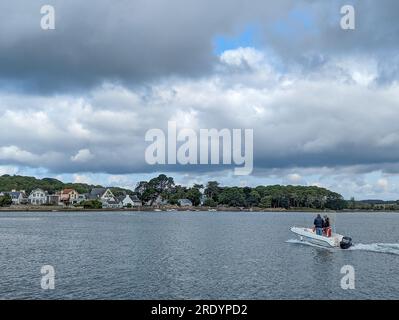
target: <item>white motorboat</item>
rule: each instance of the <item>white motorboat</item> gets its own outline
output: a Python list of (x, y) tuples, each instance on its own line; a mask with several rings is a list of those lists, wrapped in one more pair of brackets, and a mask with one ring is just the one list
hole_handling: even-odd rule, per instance
[(297, 227), (291, 227), (290, 230), (297, 235), (298, 235), (301, 241), (308, 241), (316, 244), (325, 246), (330, 247), (339, 247), (342, 249), (348, 249), (352, 244), (352, 238), (348, 237), (335, 233), (331, 233), (331, 236), (325, 236), (317, 235), (315, 231), (311, 228)]

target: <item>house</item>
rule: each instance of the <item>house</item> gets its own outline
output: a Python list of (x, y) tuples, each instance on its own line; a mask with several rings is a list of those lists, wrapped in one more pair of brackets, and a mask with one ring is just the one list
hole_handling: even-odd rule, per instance
[(30, 204), (31, 203), (33, 205), (42, 205), (47, 203), (47, 192), (39, 188), (32, 190), (28, 198)]
[(47, 204), (54, 205), (59, 205), (60, 201), (60, 195), (58, 194), (50, 194), (52, 195), (47, 195)]
[(88, 199), (88, 195), (90, 194), (87, 193), (83, 193), (85, 194), (79, 194), (77, 202), (80, 203)]
[(186, 207), (193, 206), (192, 202), (188, 199), (179, 199), (178, 202), (181, 207)]
[(4, 194), (8, 194), (11, 198), (13, 206), (14, 205), (26, 204), (28, 201), (24, 190), (19, 191), (13, 190), (10, 192), (4, 192)]
[(91, 200), (96, 200), (94, 199), (101, 201), (103, 209), (104, 208), (120, 208), (123, 206), (121, 202), (113, 195), (112, 191), (108, 188), (93, 188), (90, 192), (88, 198)]
[(142, 206), (142, 203), (136, 195), (132, 196), (127, 195), (123, 198), (122, 203), (123, 207), (128, 207), (130, 205), (132, 207)]
[(76, 190), (72, 189), (65, 189), (60, 192), (60, 197), (59, 201), (65, 205), (69, 205), (78, 203), (79, 198), (79, 194)]
[(102, 200), (106, 200), (114, 198), (114, 196), (110, 189), (106, 188), (93, 188), (88, 195), (88, 199), (92, 200), (96, 199), (101, 201)]
[(122, 208), (123, 206), (122, 202), (118, 199), (116, 198), (112, 198), (114, 199), (110, 199), (103, 201), (102, 202), (102, 207), (104, 208), (111, 209), (115, 209)]

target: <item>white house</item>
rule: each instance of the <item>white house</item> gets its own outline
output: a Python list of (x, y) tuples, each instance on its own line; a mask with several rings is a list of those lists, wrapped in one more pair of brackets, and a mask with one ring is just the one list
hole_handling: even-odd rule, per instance
[(90, 193), (88, 198), (91, 199), (96, 199), (100, 201), (101, 201), (103, 209), (104, 208), (120, 208), (123, 206), (122, 202), (117, 199), (113, 194), (111, 190), (107, 188), (93, 188)]
[(33, 205), (41, 205), (46, 204), (47, 200), (47, 193), (43, 190), (39, 188), (35, 189), (30, 193), (30, 194), (28, 198), (29, 202)]
[(140, 201), (136, 195), (132, 196), (126, 195), (124, 199), (122, 201), (123, 207), (128, 207), (129, 205), (133, 207), (142, 206), (142, 202)]

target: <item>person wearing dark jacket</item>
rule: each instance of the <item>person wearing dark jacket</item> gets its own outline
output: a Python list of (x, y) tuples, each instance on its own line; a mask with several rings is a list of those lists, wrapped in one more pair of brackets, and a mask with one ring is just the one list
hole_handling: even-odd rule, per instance
[(314, 221), (314, 225), (316, 230), (316, 234), (322, 236), (323, 234), (323, 229), (324, 221), (321, 217), (320, 214), (318, 214)]
[(324, 222), (323, 226), (324, 230), (324, 233), (327, 237), (331, 237), (331, 230), (330, 221), (328, 216), (324, 216)]
[(324, 222), (323, 227), (326, 228), (330, 227), (330, 223), (329, 218), (328, 216), (324, 216), (325, 220), (324, 218)]

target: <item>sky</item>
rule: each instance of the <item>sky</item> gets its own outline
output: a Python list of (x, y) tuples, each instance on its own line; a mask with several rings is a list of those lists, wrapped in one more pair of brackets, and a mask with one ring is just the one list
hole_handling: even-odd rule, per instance
[[(341, 193), (345, 198), (399, 200), (399, 16), (399, 3), (394, 0), (331, 1), (301, 0), (266, 1), (262, 0), (168, 0), (97, 0), (75, 1), (2, 0), (0, 4), (0, 174), (17, 174), (44, 177), (54, 177), (66, 182), (81, 182), (134, 188), (137, 182), (164, 173), (174, 177), (176, 182), (186, 185), (216, 180), (225, 185), (251, 186), (272, 184), (317, 185)], [(150, 165), (145, 161), (145, 134), (149, 129), (158, 128), (166, 131), (168, 121), (176, 121), (180, 129), (252, 129), (254, 136), (254, 169), (250, 176), (235, 176), (231, 167), (222, 165), (192, 165), (188, 166)], [(55, 30), (43, 30), (40, 26), (42, 15), (39, 10), (45, 3), (55, 8)], [(343, 30), (340, 25), (342, 6), (350, 4), (355, 8), (355, 30)]]

